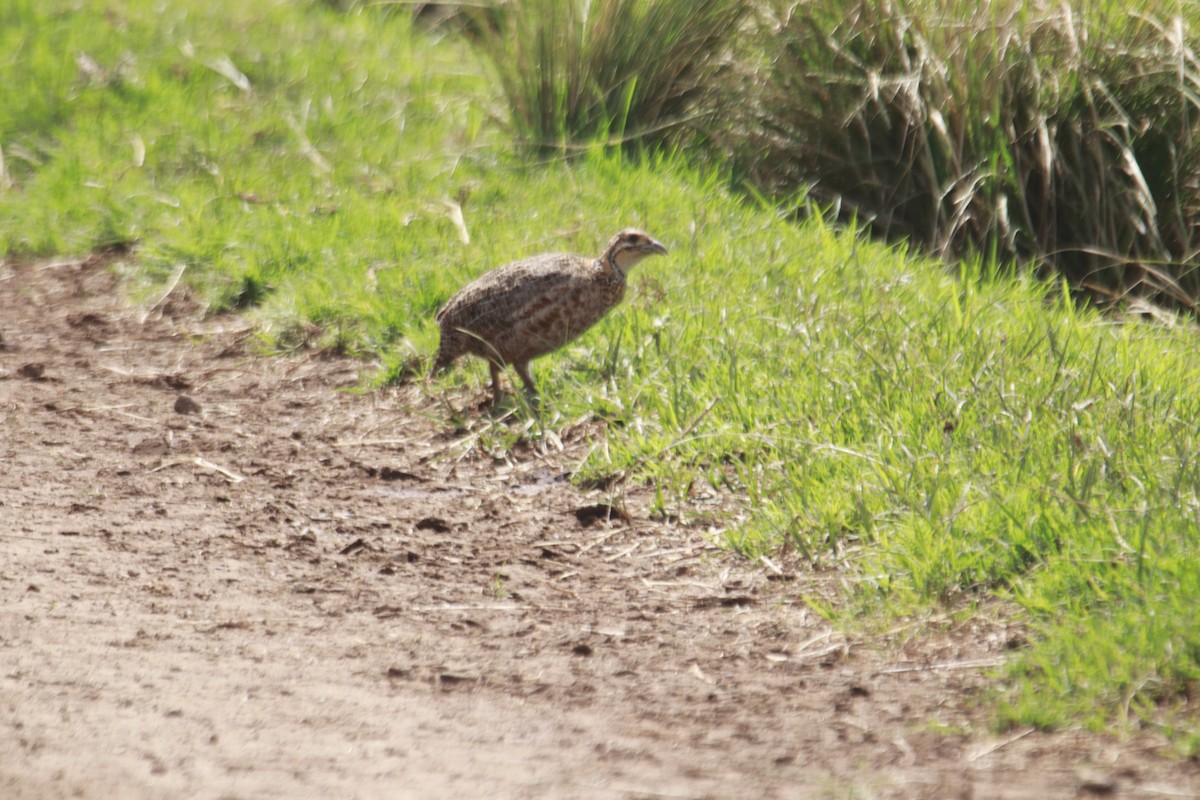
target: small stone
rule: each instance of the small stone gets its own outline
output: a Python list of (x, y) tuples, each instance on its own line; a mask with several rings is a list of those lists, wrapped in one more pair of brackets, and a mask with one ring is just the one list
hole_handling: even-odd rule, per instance
[(194, 400), (188, 396), (184, 395), (179, 395), (174, 404), (174, 412), (186, 415), (199, 413), (201, 409), (200, 405)]
[(45, 365), (41, 363), (31, 362), (23, 365), (17, 370), (17, 374), (22, 377), (32, 380), (39, 381), (44, 379), (45, 369)]
[(1085, 796), (1110, 796), (1115, 794), (1117, 789), (1117, 782), (1115, 777), (1107, 773), (1091, 770), (1085, 770), (1079, 774), (1079, 792)]

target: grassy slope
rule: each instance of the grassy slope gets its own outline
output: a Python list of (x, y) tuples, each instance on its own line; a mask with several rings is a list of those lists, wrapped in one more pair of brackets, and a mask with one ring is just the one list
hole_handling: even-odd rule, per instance
[[(571, 165), (518, 164), (491, 123), (497, 91), (460, 44), (411, 36), (403, 15), (338, 15), (321, 4), (172, 2), (159, 14), (150, 0), (65, 3), (18, 0), (0, 11), (0, 52), (11, 53), (0, 89), (0, 135), (10, 187), (0, 190), (0, 251), (14, 255), (71, 252), (136, 237), (138, 274), (160, 282), (180, 264), (218, 307), (253, 306), (277, 344), (293, 344), (316, 321), (325, 339), (378, 356), (391, 368), (435, 345), (431, 311), (467, 278), (509, 257), (547, 249), (592, 251), (620, 225), (642, 224), (673, 247), (672, 255), (639, 266), (629, 303), (565, 353), (535, 365), (549, 406), (542, 422), (517, 429), (553, 441), (554, 429), (594, 415), (610, 423), (583, 468), (594, 475), (626, 470), (659, 486), (663, 512), (709, 484), (733, 492), (744, 512), (729, 533), (732, 544), (752, 553), (792, 544), (817, 563), (840, 562), (865, 577), (854, 611), (913, 610), (997, 593), (1017, 600), (1045, 632), (1001, 680), (1002, 717), (1049, 725), (1079, 718), (1095, 724), (1130, 713), (1177, 727), (1190, 748), (1200, 727), (1184, 700), (1200, 664), (1200, 572), (1191, 556), (1200, 537), (1196, 426), (1200, 388), (1194, 331), (1118, 322), (1075, 310), (1039, 285), (986, 278), (968, 266), (962, 276), (813, 222), (797, 226), (727, 195), (719, 178), (690, 170), (679, 158), (631, 164), (598, 154)], [(480, 445), (501, 449), (516, 435), (511, 428), (474, 421)], [(462, 242), (443, 201), (465, 197), (470, 244)], [(478, 365), (444, 380), (481, 382), (487, 372)]]

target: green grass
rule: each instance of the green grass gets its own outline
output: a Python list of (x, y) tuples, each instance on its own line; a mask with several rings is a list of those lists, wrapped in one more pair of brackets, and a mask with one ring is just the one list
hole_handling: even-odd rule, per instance
[[(309, 315), (317, 319), (363, 311), (344, 291), (346, 282), (362, 281), (369, 267), (418, 260), (458, 237), (442, 203), (479, 173), (479, 162), (496, 156), (475, 148), (486, 110), (472, 101), (483, 85), (479, 69), (461, 70), (462, 50), (449, 45), (417, 50), (405, 15), (343, 16), (320, 5), (171, 3), (161, 15), (144, 2), (59, 4), (17, 0), (17, 23), (3, 26), (6, 50), (15, 53), (17, 80), (0, 84), (0, 140), (14, 189), (0, 197), (5, 222), (0, 251), (24, 256), (79, 250), (120, 241), (139, 241), (139, 265), (162, 277), (183, 263), (209, 291), (215, 309), (260, 305), (299, 274), (323, 282)], [(412, 289), (410, 272), (380, 275), (381, 289)], [(83, 53), (102, 73), (90, 75), (76, 65), (76, 53)]]
[[(641, 225), (671, 246), (671, 256), (639, 265), (627, 303), (576, 344), (534, 365), (545, 400), (540, 419), (519, 411), (515, 425), (468, 417), (476, 445), (499, 453), (528, 438), (549, 447), (567, 426), (599, 420), (605, 429), (578, 470), (580, 478), (616, 476), (653, 487), (656, 513), (686, 517), (701, 512), (696, 497), (715, 492), (733, 509), (721, 518), (731, 546), (753, 556), (792, 547), (815, 564), (843, 568), (858, 588), (823, 609), (850, 624), (1001, 598), (1038, 633), (996, 680), (997, 718), (1003, 722), (1101, 726), (1116, 720), (1160, 726), (1187, 750), (1197, 750), (1200, 721), (1192, 704), (1200, 658), (1200, 567), (1193, 555), (1200, 543), (1200, 374), (1194, 326), (1151, 324), (1077, 309), (1058, 284), (1007, 278), (969, 261), (954, 271), (815, 219), (795, 225), (793, 210), (749, 203), (727, 191), (728, 175), (688, 166), (683, 155), (621, 158), (598, 147), (580, 159), (532, 164), (510, 151), (508, 135), (494, 123), (503, 92), (459, 40), (413, 33), (406, 14), (367, 9), (342, 14), (333, 3), (178, 1), (159, 8), (152, 0), (16, 1), (0, 13), (8, 79), (0, 84), (0, 143), (6, 163), (0, 196), (0, 252), (15, 259), (136, 241), (125, 267), (149, 285), (179, 267), (212, 309), (250, 312), (278, 347), (333, 345), (379, 359), (381, 379), (403, 377), (409, 360), (435, 348), (434, 309), (468, 278), (515, 256), (552, 249), (595, 252), (619, 226)], [(484, 384), (487, 370), (477, 362), (429, 386), (432, 394)], [(451, 217), (461, 208), (468, 242)]]

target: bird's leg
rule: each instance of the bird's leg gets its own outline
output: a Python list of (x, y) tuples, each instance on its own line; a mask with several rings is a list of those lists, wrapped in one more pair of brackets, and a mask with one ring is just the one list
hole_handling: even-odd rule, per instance
[(514, 367), (526, 387), (528, 397), (531, 404), (536, 410), (538, 406), (540, 398), (538, 390), (529, 370), (529, 360), (514, 363)]
[(491, 375), (492, 405), (498, 405), (503, 395), (501, 384), (501, 366), (498, 362), (489, 359), (488, 361)]

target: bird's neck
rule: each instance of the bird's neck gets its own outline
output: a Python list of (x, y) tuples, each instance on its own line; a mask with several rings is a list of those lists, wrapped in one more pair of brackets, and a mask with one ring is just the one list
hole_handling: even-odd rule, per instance
[(599, 259), (600, 267), (615, 280), (621, 282), (626, 281), (626, 273), (618, 264), (615, 258), (608, 254), (606, 254)]

